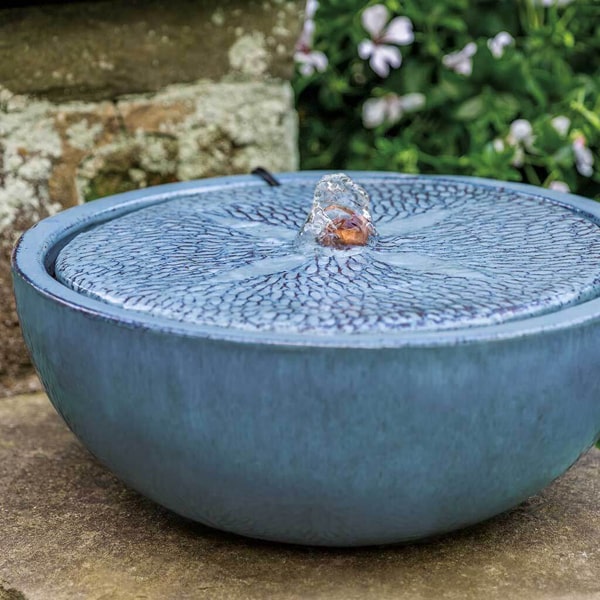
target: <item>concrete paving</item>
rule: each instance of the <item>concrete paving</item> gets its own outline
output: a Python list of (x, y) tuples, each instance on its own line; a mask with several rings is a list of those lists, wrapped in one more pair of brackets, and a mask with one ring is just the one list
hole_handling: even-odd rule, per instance
[(600, 450), (592, 449), (570, 471), (545, 490), (511, 512), (467, 530), (420, 544), (345, 550), (294, 547), (255, 541), (217, 531), (186, 520), (147, 500), (123, 485), (90, 455), (64, 425), (42, 393), (0, 399), (0, 600), (102, 600), (139, 599), (150, 600), (296, 598), (350, 600), (388, 599), (585, 600), (600, 599)]

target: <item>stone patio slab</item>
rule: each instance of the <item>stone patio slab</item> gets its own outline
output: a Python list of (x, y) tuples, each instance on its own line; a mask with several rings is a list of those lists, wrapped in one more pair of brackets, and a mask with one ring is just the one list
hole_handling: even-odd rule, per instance
[(43, 393), (0, 399), (0, 600), (214, 599), (315, 598), (354, 600), (407, 598), (411, 599), (600, 600), (600, 450), (592, 449), (571, 470), (544, 491), (512, 511), (470, 529), (419, 544), (358, 549), (302, 548), (255, 541), (217, 531), (185, 520), (128, 489), (91, 456), (64, 425)]

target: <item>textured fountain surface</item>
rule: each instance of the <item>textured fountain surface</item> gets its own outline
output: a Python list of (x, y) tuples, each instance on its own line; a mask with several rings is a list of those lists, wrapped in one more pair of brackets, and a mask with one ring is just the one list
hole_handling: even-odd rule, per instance
[(438, 179), (390, 177), (358, 180), (370, 195), (372, 217), (377, 233), (366, 246), (336, 249), (301, 242), (298, 234), (306, 220), (317, 179), (289, 179), (282, 186), (270, 188), (261, 183), (202, 190), (123, 215), (76, 236), (61, 251), (55, 264), (56, 278), (74, 290), (110, 304), (182, 322), (260, 332), (328, 335), (342, 332), (355, 335), (413, 330), (437, 330), (490, 325), (549, 312), (596, 297), (600, 287), (600, 229), (591, 216), (541, 196), (493, 186)]

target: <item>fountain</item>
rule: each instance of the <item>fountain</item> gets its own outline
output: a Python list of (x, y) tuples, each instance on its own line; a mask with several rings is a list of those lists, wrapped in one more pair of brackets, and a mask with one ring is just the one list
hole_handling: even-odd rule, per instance
[(600, 347), (600, 207), (590, 200), (524, 185), (471, 178), (410, 176), (387, 173), (324, 174), (307, 172), (280, 175), (281, 185), (270, 187), (257, 177), (239, 176), (162, 186), (111, 197), (52, 216), (25, 234), (16, 248), (13, 264), (15, 288), (25, 339), (52, 402), (74, 432), (99, 459), (133, 488), (180, 514), (218, 528), (258, 538), (303, 544), (358, 545), (408, 541), (467, 526), (515, 506), (563, 473), (600, 435), (598, 358)]

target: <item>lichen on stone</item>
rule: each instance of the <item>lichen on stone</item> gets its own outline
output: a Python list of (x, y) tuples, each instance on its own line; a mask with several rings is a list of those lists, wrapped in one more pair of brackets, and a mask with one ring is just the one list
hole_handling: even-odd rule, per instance
[(142, 169), (146, 171), (161, 174), (173, 173), (177, 166), (178, 153), (177, 152), (177, 140), (172, 136), (154, 134), (146, 135), (139, 130), (136, 135), (136, 141), (139, 151), (139, 162)]
[(61, 153), (61, 140), (54, 126), (49, 103), (42, 101), (29, 101), (21, 96), (12, 95), (3, 89), (2, 94), (2, 117), (0, 121), (0, 191), (0, 231), (8, 227), (14, 222), (17, 211), (29, 212), (34, 220), (40, 208), (43, 203), (49, 212), (56, 212), (60, 207), (50, 202), (47, 188), (45, 184), (51, 175), (53, 164)]
[(103, 128), (101, 123), (95, 123), (90, 125), (85, 118), (71, 125), (66, 131), (66, 133), (69, 144), (75, 148), (82, 150), (92, 150), (98, 137), (102, 131)]
[(212, 13), (211, 18), (211, 22), (215, 25), (220, 27), (224, 25), (225, 23), (225, 14), (222, 8), (220, 7), (219, 7)]
[(268, 53), (264, 34), (260, 32), (255, 32), (243, 35), (229, 48), (229, 61), (232, 69), (246, 75), (257, 77), (266, 73), (268, 69)]

